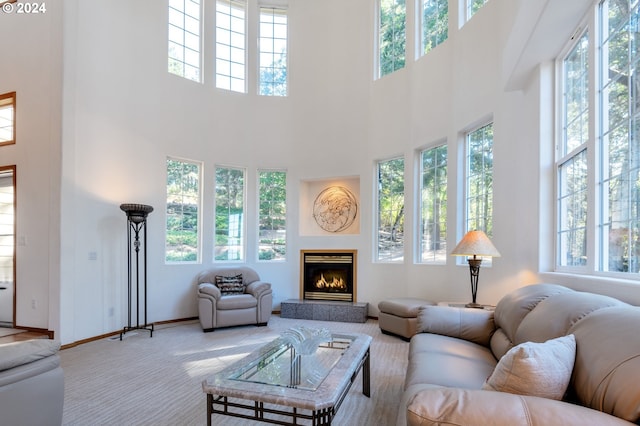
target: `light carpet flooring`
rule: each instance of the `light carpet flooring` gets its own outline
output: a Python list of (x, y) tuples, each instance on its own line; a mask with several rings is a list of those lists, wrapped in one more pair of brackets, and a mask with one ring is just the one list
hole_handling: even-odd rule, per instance
[[(362, 373), (358, 375), (334, 420), (334, 426), (394, 425), (402, 391), (407, 364), (408, 343), (398, 338), (380, 333), (377, 320), (369, 320), (364, 324), (287, 319), (274, 315), (266, 327), (245, 326), (219, 329), (211, 333), (203, 333), (199, 323), (194, 321), (157, 326), (151, 338), (148, 331), (136, 330), (127, 333), (121, 342), (117, 336), (80, 345), (60, 352), (65, 381), (63, 425), (206, 425), (206, 398), (201, 385), (205, 378), (277, 337), (283, 331), (293, 326), (326, 327), (332, 331), (366, 333), (373, 337), (371, 348), (371, 398), (362, 395)], [(218, 415), (213, 415), (213, 425), (259, 425), (264, 423)]]

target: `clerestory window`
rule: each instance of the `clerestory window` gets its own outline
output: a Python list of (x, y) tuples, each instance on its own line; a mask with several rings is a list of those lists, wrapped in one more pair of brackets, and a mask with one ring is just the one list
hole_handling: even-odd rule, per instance
[(168, 72), (197, 82), (201, 82), (201, 6), (200, 0), (169, 0), (168, 13)]
[(287, 96), (288, 50), (288, 17), (286, 9), (282, 9), (270, 7), (261, 7), (260, 12), (259, 35), (259, 94), (267, 96)]
[(216, 87), (222, 89), (238, 92), (246, 93), (246, 3), (242, 1), (217, 0), (216, 7)]
[(420, 54), (424, 55), (437, 46), (445, 41), (448, 37), (448, 26), (449, 22), (448, 9), (448, 0), (422, 0), (422, 13), (420, 14), (421, 42), (421, 47)]
[(406, 4), (405, 0), (378, 0), (378, 64), (379, 62), (377, 77), (382, 77), (400, 69), (404, 68), (406, 54), (405, 50), (406, 42)]

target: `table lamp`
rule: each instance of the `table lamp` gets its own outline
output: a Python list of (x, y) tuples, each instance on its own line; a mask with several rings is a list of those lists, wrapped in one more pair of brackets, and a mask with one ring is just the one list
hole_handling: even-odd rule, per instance
[(492, 257), (500, 257), (500, 254), (487, 236), (483, 231), (475, 230), (467, 233), (457, 245), (451, 253), (454, 256), (474, 256), (467, 258), (470, 270), (471, 287), (472, 295), (472, 302), (465, 305), (465, 307), (474, 308), (483, 308), (481, 304), (476, 303), (477, 290), (480, 267), (482, 260), (481, 256)]

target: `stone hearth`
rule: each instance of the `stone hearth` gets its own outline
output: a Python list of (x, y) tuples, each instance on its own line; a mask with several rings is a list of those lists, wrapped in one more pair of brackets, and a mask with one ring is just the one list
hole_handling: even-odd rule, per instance
[(286, 318), (347, 322), (362, 323), (366, 322), (368, 314), (368, 303), (345, 302), (312, 300), (306, 300), (291, 299), (281, 302), (281, 317)]

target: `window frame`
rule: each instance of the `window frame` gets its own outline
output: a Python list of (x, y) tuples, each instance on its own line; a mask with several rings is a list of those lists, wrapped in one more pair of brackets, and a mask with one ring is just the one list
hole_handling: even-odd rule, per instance
[(11, 129), (11, 139), (4, 141), (0, 141), (0, 146), (11, 145), (16, 143), (17, 135), (16, 137), (17, 113), (16, 106), (17, 100), (17, 96), (15, 91), (6, 93), (0, 95), (0, 109), (10, 108), (12, 112), (11, 123), (10, 127)]

